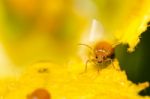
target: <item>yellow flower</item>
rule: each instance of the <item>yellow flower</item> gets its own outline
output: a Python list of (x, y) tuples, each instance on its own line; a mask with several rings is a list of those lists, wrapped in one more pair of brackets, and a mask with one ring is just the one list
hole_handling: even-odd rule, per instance
[[(95, 36), (93, 39), (94, 41), (98, 39), (100, 40), (106, 38), (104, 39), (110, 40), (115, 44), (128, 44), (129, 46), (128, 51), (132, 52), (137, 44), (138, 44), (140, 40), (140, 36), (147, 28), (147, 22), (150, 21), (150, 9), (149, 4), (150, 6), (150, 1), (148, 0), (105, 0), (94, 0), (94, 2), (90, 1), (92, 2), (89, 1), (84, 4), (86, 5), (85, 7), (81, 5), (80, 9), (78, 9), (79, 15), (83, 15), (83, 12), (88, 12), (85, 17), (90, 16), (90, 13), (92, 13), (92, 18), (95, 18), (97, 22), (93, 21), (92, 23), (92, 27), (94, 27), (89, 32), (89, 26), (85, 34), (84, 36), (83, 34), (83, 40), (85, 36), (86, 40), (85, 41), (90, 40), (86, 37), (91, 36), (91, 32), (99, 32), (93, 35)], [(92, 8), (87, 10), (88, 7), (92, 7), (93, 6), (97, 6)], [(91, 23), (91, 19), (89, 17), (89, 19)], [(102, 37), (100, 36), (105, 35)], [(80, 6), (80, 1), (79, 4)], [(84, 9), (86, 10), (81, 10)]]
[[(42, 89), (47, 90), (49, 95), (51, 96), (51, 99), (111, 99), (150, 99), (150, 97), (143, 97), (138, 95), (138, 92), (143, 89), (149, 86), (149, 83), (145, 82), (146, 83), (139, 84), (137, 85), (128, 80), (125, 71), (117, 70), (113, 68), (112, 64), (107, 67), (99, 72), (96, 70), (98, 69), (91, 65), (87, 71), (83, 73), (85, 67), (86, 66), (78, 61), (77, 63), (75, 62), (70, 63), (67, 65), (68, 67), (63, 66), (59, 64), (55, 64), (50, 62), (43, 62), (37, 63), (31, 66), (27, 69), (25, 71), (19, 78), (13, 81), (14, 80), (6, 80), (0, 82), (3, 87), (1, 87), (0, 92), (0, 96), (4, 99), (28, 99), (27, 97), (31, 94), (36, 90), (41, 88)], [(117, 60), (115, 60), (113, 64), (114, 64), (116, 68), (120, 68), (117, 66), (119, 66)], [(37, 94), (34, 96), (38, 96)], [(5, 83), (8, 82), (9, 81), (9, 83)]]
[[(101, 37), (108, 40), (113, 43), (119, 44), (121, 43), (130, 45), (128, 51), (133, 51), (139, 40), (140, 34), (148, 27), (146, 25), (150, 18), (150, 1), (148, 0), (95, 0), (95, 2), (85, 0), (85, 6), (80, 8), (84, 8), (90, 7), (86, 5), (90, 5), (91, 8), (96, 7), (92, 9), (83, 9), (81, 11), (79, 6), (77, 6), (78, 10), (73, 11), (66, 6), (65, 10), (68, 9), (67, 12), (62, 9), (61, 8), (65, 7), (64, 2), (52, 2), (55, 4), (49, 8), (49, 1), (47, 5), (43, 6), (42, 15), (40, 18), (37, 18), (37, 22), (34, 29), (28, 33), (31, 33), (23, 38), (25, 39), (17, 40), (7, 40), (7, 36), (4, 34), (3, 42), (7, 51), (6, 51), (12, 58), (13, 62), (20, 64), (33, 62), (41, 60), (46, 60), (53, 59), (59, 63), (45, 62), (38, 62), (32, 65), (27, 65), (20, 74), (14, 75), (10, 77), (4, 77), (0, 79), (0, 98), (5, 99), (33, 99), (41, 97), (38, 93), (48, 94), (53, 99), (118, 99), (150, 99), (150, 97), (146, 96), (142, 97), (143, 96), (138, 95), (138, 92), (149, 86), (149, 83), (147, 82), (139, 84), (135, 84), (128, 80), (125, 71), (120, 70), (119, 64), (116, 58), (108, 67), (101, 69), (98, 73), (97, 65), (90, 63), (86, 72), (84, 72), (85, 64), (80, 58), (85, 56), (76, 57), (73, 55), (69, 55), (72, 57), (69, 61), (62, 63), (63, 59), (60, 56), (69, 56), (65, 52), (72, 49), (71, 46), (61, 46), (61, 44), (67, 45), (71, 43), (65, 43), (68, 39), (62, 43), (61, 41), (56, 42), (55, 34), (50, 34), (54, 36), (49, 37), (49, 26), (46, 27), (48, 22), (44, 18), (49, 19), (49, 15), (52, 14), (53, 16), (51, 20), (53, 19), (57, 20), (54, 23), (58, 21), (55, 16), (63, 15), (69, 11), (77, 18), (81, 15), (81, 20), (85, 22), (89, 17), (96, 18), (100, 24), (101, 28), (100, 32), (98, 32), (93, 29), (91, 31), (92, 35), (88, 39), (86, 35), (82, 35), (85, 37), (81, 40), (88, 44), (90, 40), (96, 40), (93, 42), (97, 42), (100, 37), (92, 33), (97, 33), (99, 34), (104, 33), (105, 37)], [(30, 17), (30, 15), (35, 14), (37, 7), (35, 0), (30, 4), (31, 1), (18, 2), (18, 0), (14, 0), (12, 4), (12, 8), (17, 5), (14, 9), (17, 13), (18, 10), (22, 15), (22, 11), (25, 11), (25, 16)], [(70, 38), (70, 41), (76, 42), (75, 38)], [(52, 29), (59, 29), (52, 26), (50, 26)], [(86, 15), (84, 16), (82, 12), (86, 12), (87, 11)], [(25, 8), (29, 3), (30, 5), (25, 10)], [(75, 35), (78, 35), (78, 40), (81, 30), (80, 32)], [(77, 0), (77, 4), (82, 1)], [(16, 7), (20, 7), (22, 9), (17, 9)], [(93, 27), (96, 21), (94, 19)], [(57, 34), (61, 38), (61, 34)], [(66, 47), (67, 51), (63, 51)], [(88, 16), (88, 18), (83, 19), (83, 18)], [(81, 53), (85, 54), (82, 50)], [(73, 31), (72, 34), (76, 34)], [(44, 22), (40, 20), (43, 19)], [(97, 37), (97, 39), (93, 38)], [(85, 38), (89, 40), (85, 40)], [(59, 53), (63, 53), (62, 55)], [(29, 12), (27, 11), (32, 10)], [(90, 17), (91, 12), (92, 14)], [(78, 13), (75, 12), (78, 11)], [(42, 24), (39, 23), (42, 22)]]

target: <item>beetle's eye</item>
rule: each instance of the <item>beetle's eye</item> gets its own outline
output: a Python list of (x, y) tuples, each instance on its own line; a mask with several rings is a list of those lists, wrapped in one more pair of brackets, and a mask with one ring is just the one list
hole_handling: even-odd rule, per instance
[(98, 58), (96, 55), (96, 60)]

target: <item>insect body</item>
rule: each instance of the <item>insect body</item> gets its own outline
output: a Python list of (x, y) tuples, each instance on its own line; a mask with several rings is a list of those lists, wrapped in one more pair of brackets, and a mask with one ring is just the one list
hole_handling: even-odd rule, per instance
[[(95, 48), (91, 48), (90, 46), (83, 44), (80, 45), (84, 45), (91, 49), (92, 49), (92, 59), (87, 60), (86, 63), (85, 72), (87, 70), (87, 66), (89, 62), (94, 62), (96, 64), (100, 64), (104, 65), (104, 63), (111, 62), (111, 64), (114, 57), (114, 47), (112, 46), (113, 45), (105, 41), (100, 41), (102, 42), (98, 42), (94, 47)], [(99, 69), (98, 70), (99, 72)]]
[(95, 61), (99, 63), (100, 63), (111, 60), (114, 56), (114, 49), (110, 43), (103, 41), (104, 42), (100, 42), (95, 45), (97, 46), (95, 46), (93, 51), (95, 59), (92, 59)]

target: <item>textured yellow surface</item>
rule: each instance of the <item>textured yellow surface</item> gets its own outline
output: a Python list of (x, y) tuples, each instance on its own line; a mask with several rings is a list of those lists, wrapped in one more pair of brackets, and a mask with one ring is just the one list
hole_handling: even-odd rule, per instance
[(118, 68), (119, 69), (117, 60), (115, 60), (113, 64), (116, 66), (113, 68), (111, 63), (107, 68), (102, 69), (98, 72), (96, 67), (95, 66), (91, 64), (88, 69), (87, 72), (83, 72), (84, 70), (85, 65), (74, 62), (69, 62), (71, 63), (64, 65), (67, 66), (65, 69), (63, 65), (62, 68), (58, 63), (57, 65), (53, 63), (49, 62), (43, 62), (35, 64), (29, 67), (21, 76), (16, 79), (6, 79), (6, 78), (0, 81), (1, 85), (0, 92), (0, 96), (4, 99), (27, 99), (27, 96), (33, 92), (35, 90), (41, 88), (48, 90), (51, 95), (52, 99), (111, 99), (150, 99), (150, 97), (143, 97), (138, 95), (138, 92), (143, 89), (149, 86), (147, 82), (140, 84), (137, 85), (128, 80), (125, 71), (117, 70), (116, 68)]
[[(71, 50), (76, 48), (76, 43), (83, 43), (80, 41), (80, 37), (86, 26), (89, 23), (95, 18), (101, 24), (105, 34), (107, 34), (108, 39), (112, 39), (116, 43), (121, 43), (130, 45), (128, 51), (133, 51), (135, 46), (138, 44), (140, 34), (148, 27), (146, 25), (150, 18), (150, 0), (96, 0), (93, 2), (89, 0), (85, 0), (82, 4), (81, 0), (76, 0), (75, 5), (72, 0), (68, 0), (67, 4), (65, 0), (51, 0), (53, 1), (46, 0), (42, 3), (35, 0), (18, 0), (8, 1), (5, 6), (2, 0), (0, 2), (0, 28), (0, 38), (2, 45), (1, 49), (4, 50), (1, 59), (6, 59), (1, 62), (1, 70), (6, 74), (0, 80), (0, 99), (27, 99), (27, 96), (37, 89), (42, 88), (47, 89), (51, 95), (52, 99), (121, 99), (150, 99), (150, 97), (142, 97), (138, 95), (139, 91), (149, 86), (148, 82), (137, 85), (128, 80), (125, 71), (118, 71), (117, 69), (113, 68), (112, 64), (106, 68), (99, 71), (98, 73), (97, 68), (94, 64), (89, 64), (88, 67), (87, 72), (83, 73), (85, 66), (84, 62), (79, 61), (75, 59), (72, 59), (65, 64), (55, 64), (58, 63), (65, 63), (69, 56), (73, 56)], [(17, 20), (11, 19), (12, 23), (7, 18), (10, 13), (5, 10), (7, 6), (11, 9), (12, 13), (17, 16), (12, 16)], [(52, 60), (56, 61), (55, 63), (47, 62), (43, 62), (34, 64), (30, 66), (26, 65), (40, 60)], [(23, 29), (25, 28), (23, 27), (30, 26), (30, 17), (36, 20), (31, 25), (31, 27)], [(22, 65), (26, 67), (21, 73), (16, 74), (15, 70), (25, 68)], [(114, 63), (116, 68), (120, 68), (116, 59)], [(24, 25), (21, 27), (16, 24), (18, 22)], [(13, 67), (13, 73), (8, 72)], [(89, 27), (86, 31), (89, 33)], [(7, 67), (3, 62), (7, 63)], [(20, 20), (17, 18), (24, 18)], [(102, 34), (99, 31), (98, 34)], [(85, 44), (89, 44), (86, 41)], [(35, 16), (38, 14), (40, 16)], [(15, 31), (17, 29), (20, 31)], [(96, 37), (98, 35), (93, 35)]]

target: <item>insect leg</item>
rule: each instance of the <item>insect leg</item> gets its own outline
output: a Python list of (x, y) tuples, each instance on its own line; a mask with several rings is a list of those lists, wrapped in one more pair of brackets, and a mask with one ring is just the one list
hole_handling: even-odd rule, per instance
[(85, 68), (84, 72), (80, 73), (81, 74), (85, 73), (87, 70), (88, 63), (92, 60), (87, 60), (85, 64)]
[(87, 70), (88, 63), (92, 60), (87, 60), (85, 66), (85, 73)]
[(88, 48), (92, 50), (93, 50), (91, 46), (84, 44), (78, 44), (78, 45), (87, 47)]
[(94, 59), (90, 59), (86, 61), (85, 68), (85, 72), (87, 71), (88, 63), (90, 62), (94, 62), (92, 63), (98, 64), (95, 62), (98, 62)]
[(114, 69), (116, 69), (116, 68), (114, 64), (112, 59), (110, 59), (110, 61)]
[(101, 61), (103, 62), (99, 63), (98, 72), (99, 74), (100, 69), (101, 69), (105, 66), (104, 62), (106, 61)]
[(118, 70), (118, 71), (120, 70), (116, 68), (114, 64), (112, 59), (108, 58), (110, 59), (105, 60), (108, 61), (110, 61), (114, 69)]
[(97, 59), (93, 59), (91, 60), (97, 67), (98, 65), (98, 74), (100, 70), (100, 68), (99, 64), (100, 65), (97, 61), (99, 61)]
[(86, 44), (78, 44), (79, 46), (83, 46), (89, 48), (90, 50), (89, 54), (90, 52), (90, 56), (91, 55), (95, 54), (93, 52), (93, 48), (90, 46)]

